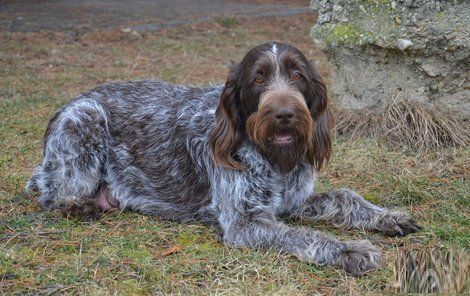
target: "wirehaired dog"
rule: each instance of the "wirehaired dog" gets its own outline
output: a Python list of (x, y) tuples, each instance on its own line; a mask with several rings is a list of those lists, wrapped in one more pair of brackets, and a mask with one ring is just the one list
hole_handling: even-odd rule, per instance
[(65, 209), (72, 212), (78, 211), (127, 209), (157, 216), (162, 219), (184, 222), (197, 221), (216, 226), (224, 243), (238, 247), (275, 248), (294, 255), (302, 260), (320, 265), (337, 266), (356, 276), (380, 266), (380, 251), (367, 241), (341, 241), (315, 230), (290, 226), (280, 221), (280, 217), (328, 221), (340, 228), (356, 228), (382, 232), (387, 235), (404, 235), (417, 231), (419, 227), (407, 213), (392, 211), (373, 205), (351, 190), (343, 189), (327, 193), (314, 192), (315, 173), (328, 161), (331, 153), (330, 124), (331, 120), (325, 84), (305, 56), (293, 46), (274, 42), (260, 45), (250, 50), (241, 62), (232, 68), (225, 86), (210, 86), (206, 88), (187, 87), (156, 80), (136, 81), (104, 85), (79, 95), (54, 115), (49, 124), (44, 139), (44, 161), (37, 167), (26, 188), (41, 191), (39, 201), (44, 210)]

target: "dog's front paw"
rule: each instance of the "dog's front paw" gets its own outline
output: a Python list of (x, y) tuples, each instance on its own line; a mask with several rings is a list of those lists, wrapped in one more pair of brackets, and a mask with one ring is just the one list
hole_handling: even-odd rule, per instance
[(421, 228), (413, 218), (408, 213), (399, 211), (390, 211), (386, 213), (377, 219), (377, 230), (385, 235), (390, 236), (402, 236), (419, 231)]
[(358, 241), (348, 241), (344, 242), (344, 248), (335, 261), (335, 265), (340, 267), (345, 270), (349, 274), (355, 276), (359, 276), (379, 268), (382, 260), (382, 256), (379, 249), (366, 240), (362, 240)]

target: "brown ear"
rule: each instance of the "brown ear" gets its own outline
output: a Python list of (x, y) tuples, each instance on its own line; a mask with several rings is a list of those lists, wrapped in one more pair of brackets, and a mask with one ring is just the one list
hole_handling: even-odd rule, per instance
[(327, 164), (330, 158), (332, 150), (331, 130), (333, 125), (333, 118), (328, 105), (328, 101), (327, 90), (325, 84), (319, 75), (314, 71), (312, 81), (313, 86), (312, 93), (313, 98), (310, 108), (311, 115), (314, 121), (313, 126), (313, 132), (311, 144), (307, 148), (307, 156), (309, 161), (316, 170), (320, 170), (325, 164)]
[(215, 117), (215, 125), (210, 135), (209, 142), (214, 161), (225, 167), (238, 170), (244, 169), (244, 166), (238, 161), (234, 159), (233, 154), (239, 145), (241, 140), (240, 127), (239, 106), (240, 102), (239, 99), (238, 72), (238, 67), (233, 67), (220, 98), (219, 104), (216, 110)]

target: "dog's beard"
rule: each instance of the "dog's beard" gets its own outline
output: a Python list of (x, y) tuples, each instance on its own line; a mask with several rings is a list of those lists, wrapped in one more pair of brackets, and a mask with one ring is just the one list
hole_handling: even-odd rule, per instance
[(301, 161), (306, 155), (308, 144), (312, 140), (311, 135), (310, 122), (308, 118), (304, 120), (297, 120), (295, 123), (288, 126), (279, 126), (269, 117), (250, 116), (247, 122), (247, 133), (251, 141), (256, 145), (257, 149), (263, 157), (267, 159), (272, 166), (278, 169), (281, 173), (286, 174), (293, 170)]
[(261, 149), (264, 156), (270, 163), (273, 166), (278, 168), (281, 173), (286, 174), (293, 170), (297, 166), (304, 156), (306, 151), (306, 139), (301, 135), (291, 132), (287, 133), (292, 137), (291, 141), (287, 143), (283, 142), (279, 143), (283, 138), (279, 140), (279, 136), (278, 139), (275, 134), (267, 139), (267, 143)]

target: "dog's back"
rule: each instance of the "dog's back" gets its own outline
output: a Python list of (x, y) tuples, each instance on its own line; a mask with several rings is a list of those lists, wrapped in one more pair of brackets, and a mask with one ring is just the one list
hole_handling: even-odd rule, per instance
[(209, 133), (214, 121), (214, 113), (222, 87), (202, 89), (174, 85), (161, 81), (147, 80), (104, 85), (81, 94), (56, 113), (49, 123), (44, 140), (44, 161), (38, 168), (28, 184), (28, 189), (37, 189), (41, 192), (40, 203), (46, 209), (90, 210), (102, 204), (99, 198), (104, 196), (108, 206), (130, 209), (157, 215), (161, 218), (182, 221), (193, 220), (201, 208), (209, 203), (207, 169), (211, 164), (207, 154)]

